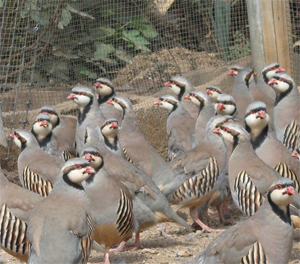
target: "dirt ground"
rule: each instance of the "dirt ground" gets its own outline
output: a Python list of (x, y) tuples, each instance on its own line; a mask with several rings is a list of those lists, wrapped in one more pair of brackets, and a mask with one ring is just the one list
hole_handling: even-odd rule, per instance
[[(206, 234), (208, 233), (203, 233), (199, 230), (193, 233), (189, 233), (186, 229), (173, 223), (167, 223), (167, 228), (166, 230), (170, 237), (164, 237), (160, 235), (159, 226), (153, 227), (141, 233), (141, 242), (144, 248), (136, 251), (126, 251), (112, 254), (110, 259), (112, 264), (187, 264), (213, 240), (220, 232)], [(219, 226), (218, 216), (210, 212), (209, 215), (209, 226), (215, 229), (226, 229), (245, 218), (242, 215), (231, 202), (229, 205), (229, 212), (231, 216), (227, 221), (226, 226)], [(291, 258), (288, 264), (300, 264), (300, 230), (296, 229), (294, 232), (294, 243)], [(0, 263), (19, 263), (21, 262), (0, 249)], [(103, 253), (92, 252), (89, 259), (89, 263), (97, 263), (104, 260)], [(192, 221), (186, 210), (181, 212), (183, 213), (183, 218), (186, 218), (191, 225)], [(134, 239), (132, 238), (125, 245), (129, 247), (134, 245)]]

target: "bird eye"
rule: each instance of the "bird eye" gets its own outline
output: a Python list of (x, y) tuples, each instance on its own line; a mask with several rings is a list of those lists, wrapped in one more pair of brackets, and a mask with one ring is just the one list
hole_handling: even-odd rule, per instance
[(20, 136), (20, 134), (19, 133), (15, 133), (15, 135), (18, 139)]
[(52, 112), (49, 114), (53, 115), (54, 113), (54, 111), (50, 111)]
[(97, 152), (96, 151), (93, 155), (97, 157), (99, 156), (99, 153)]
[(179, 83), (177, 81), (173, 81), (172, 84), (177, 85)]
[(218, 90), (215, 88), (212, 90), (215, 92)]
[(40, 119), (35, 120), (38, 122), (41, 122)]
[(226, 105), (230, 105), (231, 103), (232, 102), (228, 101), (227, 100)]
[(251, 114), (255, 114), (255, 111), (253, 110), (250, 111)]
[(74, 167), (76, 169), (81, 169), (82, 168), (81, 165), (77, 164), (75, 164)]
[(78, 95), (83, 95), (85, 93), (83, 92), (79, 92)]
[(105, 125), (108, 126), (109, 124), (108, 120), (106, 123), (105, 121)]
[(278, 78), (280, 79), (278, 80), (283, 82), (284, 80), (284, 78)]
[(228, 132), (229, 130), (229, 128), (225, 127), (223, 129), (224, 132)]
[(277, 184), (276, 187), (276, 189), (281, 190), (283, 188), (281, 184)]
[(271, 67), (270, 70), (274, 70), (278, 68), (274, 66), (275, 67)]

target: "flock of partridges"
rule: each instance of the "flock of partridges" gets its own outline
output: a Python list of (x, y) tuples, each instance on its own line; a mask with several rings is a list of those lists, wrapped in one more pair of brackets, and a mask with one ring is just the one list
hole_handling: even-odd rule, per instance
[[(159, 223), (174, 222), (193, 232), (193, 228), (175, 212), (188, 207), (192, 219), (205, 232), (216, 232), (198, 218), (210, 206), (216, 207), (222, 224), (229, 199), (248, 217), (244, 220), (220, 233), (191, 263), (227, 263), (270, 263), (283, 264), (289, 262), (293, 245), (294, 228), (300, 228), (300, 96), (294, 80), (276, 63), (270, 63), (263, 68), (260, 77), (254, 80), (255, 73), (251, 68), (234, 65), (228, 74), (235, 77), (231, 94), (224, 94), (220, 87), (210, 85), (204, 91), (194, 90), (191, 84), (183, 77), (173, 77), (163, 85), (171, 88), (170, 95), (163, 95), (152, 104), (169, 112), (167, 120), (168, 162), (149, 143), (141, 131), (130, 99), (116, 95), (115, 87), (109, 79), (98, 78), (93, 89), (82, 85), (73, 87), (67, 99), (77, 104), (79, 110), (77, 119), (59, 115), (51, 105), (42, 106), (30, 130), (17, 129), (9, 136), (20, 149), (18, 160), (18, 173), (22, 187), (10, 182), (0, 171), (0, 246), (11, 255), (29, 263), (87, 263), (91, 250), (104, 252), (104, 263), (110, 263), (109, 253), (127, 250), (126, 241), (135, 235), (135, 249), (140, 248), (140, 232)], [(0, 120), (0, 143), (6, 147), (7, 143), (2, 121)], [(165, 223), (160, 230), (165, 235)]]

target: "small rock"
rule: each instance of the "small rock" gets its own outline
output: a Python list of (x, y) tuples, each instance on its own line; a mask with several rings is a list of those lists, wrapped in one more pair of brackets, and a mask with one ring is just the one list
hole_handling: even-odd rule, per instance
[(300, 244), (298, 243), (293, 246), (293, 250), (300, 250)]
[(186, 257), (194, 255), (193, 254), (187, 250), (181, 250), (177, 252), (176, 255), (178, 257)]
[(159, 251), (153, 249), (145, 248), (146, 249), (142, 249), (143, 253), (156, 254), (160, 253), (159, 252)]

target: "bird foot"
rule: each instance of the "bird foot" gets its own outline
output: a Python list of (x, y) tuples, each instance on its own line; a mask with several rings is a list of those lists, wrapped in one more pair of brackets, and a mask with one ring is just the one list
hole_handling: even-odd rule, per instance
[(208, 228), (203, 228), (202, 231), (202, 233), (213, 233), (218, 232), (222, 232), (226, 229), (214, 229), (207, 227)]
[(136, 245), (132, 247), (128, 247), (124, 248), (124, 251), (132, 251), (140, 249), (141, 249), (145, 248), (141, 245)]
[(160, 234), (160, 236), (162, 236), (166, 238), (168, 238), (172, 237), (172, 235), (168, 234), (164, 231), (163, 230), (159, 230)]
[(125, 244), (125, 240), (124, 242), (123, 240), (117, 248), (109, 249), (108, 253), (109, 251), (109, 253), (120, 252), (124, 250)]

